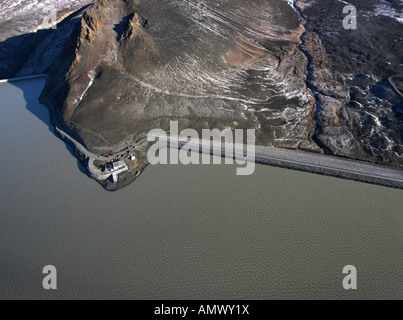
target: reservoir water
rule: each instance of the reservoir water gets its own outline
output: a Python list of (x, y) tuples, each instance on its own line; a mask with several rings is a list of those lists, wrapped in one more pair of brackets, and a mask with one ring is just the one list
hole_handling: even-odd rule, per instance
[[(402, 191), (361, 183), (266, 166), (257, 166), (255, 174), (249, 177), (237, 177), (233, 166), (223, 165), (193, 166), (174, 165), (149, 167), (136, 182), (116, 193), (109, 193), (86, 175), (66, 145), (52, 133), (47, 109), (37, 101), (46, 80), (36, 79), (0, 85), (0, 126), (1, 174), (3, 186), (0, 190), (0, 298), (47, 299), (109, 298), (138, 299), (318, 299), (403, 298), (403, 202)], [(53, 264), (58, 270), (58, 290), (46, 292), (42, 287), (42, 268)], [(343, 287), (343, 268), (348, 265), (356, 266), (358, 273), (358, 290), (346, 291)]]

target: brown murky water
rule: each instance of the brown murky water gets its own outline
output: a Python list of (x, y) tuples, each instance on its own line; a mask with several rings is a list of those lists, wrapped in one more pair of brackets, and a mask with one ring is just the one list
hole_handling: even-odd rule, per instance
[[(135, 183), (116, 193), (108, 193), (78, 170), (76, 160), (57, 137), (49, 131), (47, 109), (36, 102), (45, 80), (31, 80), (17, 83), (0, 85), (1, 108), (0, 127), (0, 145), (2, 153), (0, 172), (3, 182), (0, 194), (0, 298), (133, 298), (206, 299), (347, 298), (403, 298), (401, 285), (403, 237), (402, 191), (259, 165), (252, 177), (237, 177), (233, 166), (151, 166)], [(53, 264), (58, 269), (58, 291), (47, 292), (42, 287), (42, 267)], [(358, 268), (358, 291), (345, 291), (342, 286), (343, 267), (351, 264)]]

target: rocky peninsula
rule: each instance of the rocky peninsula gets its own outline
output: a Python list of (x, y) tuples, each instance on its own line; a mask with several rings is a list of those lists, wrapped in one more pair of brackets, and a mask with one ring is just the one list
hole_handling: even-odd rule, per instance
[[(403, 122), (402, 97), (398, 90), (399, 75), (403, 74), (402, 24), (397, 18), (379, 13), (378, 1), (353, 1), (360, 13), (357, 30), (345, 30), (343, 26), (345, 1), (295, 1), (291, 4), (283, 0), (221, 1), (176, 0), (172, 1), (148, 0), (97, 0), (76, 25), (59, 58), (51, 67), (42, 100), (56, 112), (68, 131), (92, 153), (100, 155), (123, 154), (154, 128), (168, 130), (171, 119), (179, 121), (179, 129), (192, 128), (199, 131), (207, 128), (256, 129), (256, 144), (263, 146), (300, 150), (350, 158), (399, 168), (403, 167)], [(144, 157), (144, 152), (135, 156), (144, 160), (125, 173), (127, 177), (118, 186), (112, 182), (103, 185), (109, 189), (117, 189), (133, 181), (147, 164)], [(387, 3), (389, 9), (399, 7), (399, 2)], [(131, 154), (127, 151), (126, 165)], [(104, 167), (106, 163), (98, 163), (99, 168)]]

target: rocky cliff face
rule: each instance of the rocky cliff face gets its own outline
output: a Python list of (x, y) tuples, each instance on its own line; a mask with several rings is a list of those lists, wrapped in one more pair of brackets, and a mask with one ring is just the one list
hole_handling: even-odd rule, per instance
[(303, 30), (298, 14), (285, 1), (141, 1), (105, 0), (96, 2), (84, 17), (75, 35), (76, 40), (52, 71), (47, 94), (54, 98), (68, 126), (80, 135), (90, 150), (102, 153), (112, 153), (131, 143), (141, 133), (156, 128), (168, 129), (169, 120), (178, 119), (182, 128), (257, 128), (259, 143), (284, 147), (320, 150), (310, 138), (314, 128), (311, 117), (314, 100), (306, 86), (305, 74), (307, 59), (297, 47)]
[[(361, 13), (365, 11), (369, 18), (359, 20), (359, 30), (344, 30), (342, 26), (344, 1), (295, 1), (293, 5), (281, 0), (253, 0), (247, 1), (225, 0), (96, 0), (79, 24), (59, 61), (53, 65), (44, 95), (51, 99), (69, 128), (79, 136), (90, 151), (100, 154), (112, 154), (125, 149), (150, 130), (160, 128), (169, 131), (169, 120), (179, 120), (180, 129), (229, 128), (257, 129), (257, 144), (321, 152), (398, 166), (402, 166), (402, 98), (388, 81), (389, 77), (401, 73), (401, 23), (394, 18), (376, 14), (376, 4), (354, 1)], [(395, 28), (386, 34), (392, 24)]]

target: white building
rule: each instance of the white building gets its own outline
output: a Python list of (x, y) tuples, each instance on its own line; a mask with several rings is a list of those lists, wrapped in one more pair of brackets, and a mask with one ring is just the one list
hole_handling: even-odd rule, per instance
[(129, 169), (125, 162), (122, 160), (114, 162), (111, 163), (107, 163), (105, 166), (104, 169), (105, 174), (110, 174), (109, 177), (112, 177), (113, 182), (116, 183), (118, 180), (118, 175), (123, 172), (127, 171)]

